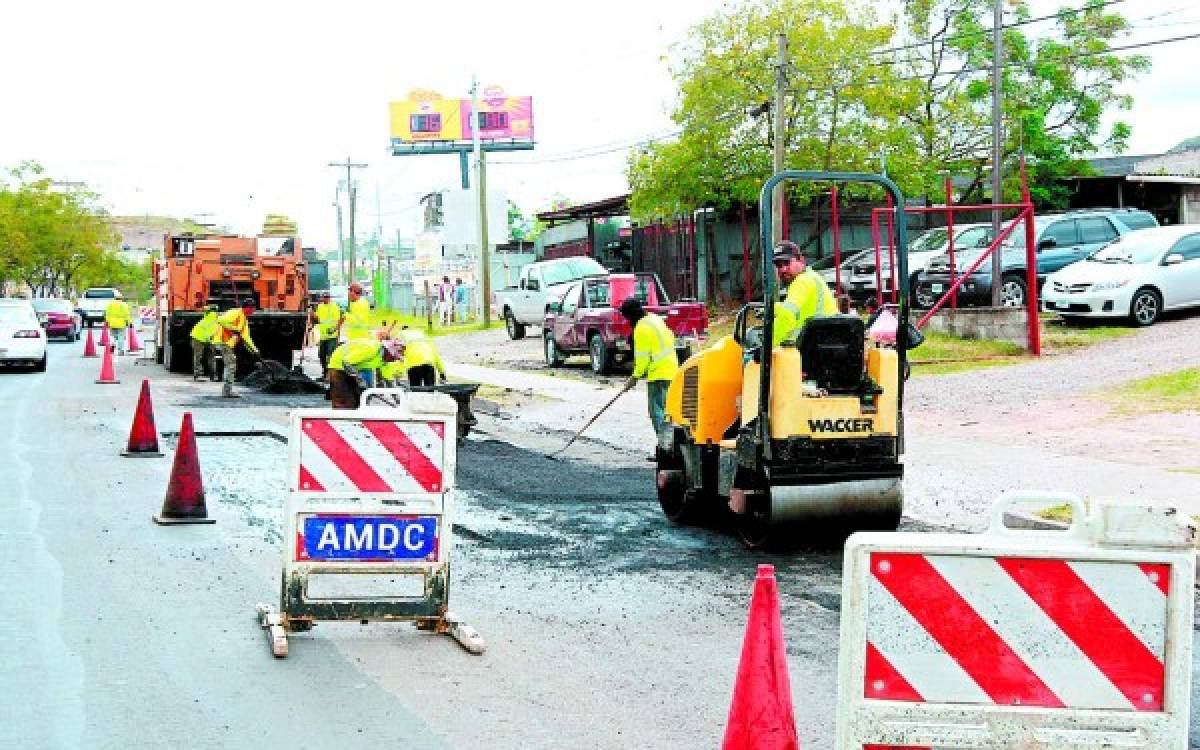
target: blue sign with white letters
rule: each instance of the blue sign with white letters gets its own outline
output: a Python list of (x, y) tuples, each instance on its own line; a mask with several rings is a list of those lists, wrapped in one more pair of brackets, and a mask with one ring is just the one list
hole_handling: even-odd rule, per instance
[(379, 561), (428, 559), (436, 554), (438, 539), (438, 517), (373, 515), (367, 516), (333, 515), (316, 515), (304, 517), (303, 530), (304, 553), (308, 560), (366, 560)]

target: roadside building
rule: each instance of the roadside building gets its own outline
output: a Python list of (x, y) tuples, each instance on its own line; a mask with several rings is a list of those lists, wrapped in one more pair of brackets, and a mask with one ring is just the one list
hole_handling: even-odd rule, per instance
[(1111, 157), (1088, 160), (1097, 174), (1067, 178), (1066, 182), (1072, 189), (1070, 208), (1116, 207), (1136, 207), (1151, 211), (1163, 225), (1200, 223), (1200, 147), (1167, 151), (1162, 154)]

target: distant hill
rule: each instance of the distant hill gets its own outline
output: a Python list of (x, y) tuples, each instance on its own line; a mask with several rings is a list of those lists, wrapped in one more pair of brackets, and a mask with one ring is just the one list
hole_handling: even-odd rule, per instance
[(1166, 153), (1178, 153), (1193, 150), (1200, 149), (1200, 136), (1196, 136), (1187, 139), (1177, 144)]

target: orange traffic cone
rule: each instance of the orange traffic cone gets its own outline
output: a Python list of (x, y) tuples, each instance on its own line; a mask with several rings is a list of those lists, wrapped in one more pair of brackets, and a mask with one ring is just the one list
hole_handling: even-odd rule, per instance
[(90, 326), (87, 330), (87, 336), (85, 344), (83, 356), (86, 358), (96, 357), (98, 356), (95, 341)]
[(796, 732), (781, 622), (779, 599), (773, 565), (759, 565), (750, 606), (750, 611), (722, 748), (726, 750), (800, 750)]
[(134, 325), (131, 323), (128, 328), (128, 349), (129, 353), (133, 353), (141, 351), (141, 347), (138, 338), (137, 338)]
[(115, 375), (113, 356), (113, 349), (111, 345), (104, 345), (104, 352), (101, 369), (99, 377), (95, 382), (98, 384), (116, 384), (120, 382)]
[(98, 342), (101, 347), (107, 347), (111, 343), (108, 326), (105, 323), (102, 327), (102, 333)]
[(215, 519), (208, 518), (191, 413), (185, 412), (163, 506), (160, 514), (152, 516), (155, 522), (163, 525), (215, 523)]
[(148, 380), (144, 378), (126, 449), (122, 452), (122, 456), (135, 457), (159, 457), (163, 455), (159, 448), (158, 435), (155, 424)]

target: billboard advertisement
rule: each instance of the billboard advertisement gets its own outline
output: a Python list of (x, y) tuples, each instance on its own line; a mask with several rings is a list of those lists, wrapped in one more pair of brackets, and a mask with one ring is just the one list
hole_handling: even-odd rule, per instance
[[(474, 135), (471, 119), (472, 99), (444, 99), (436, 92), (424, 90), (409, 92), (408, 99), (390, 102), (390, 134), (393, 147), (402, 147), (406, 145), (443, 143), (458, 144), (470, 143)], [(516, 141), (533, 143), (532, 97), (508, 96), (498, 86), (489, 86), (483, 90), (479, 100), (478, 121), (481, 125), (479, 135), (482, 141)]]

